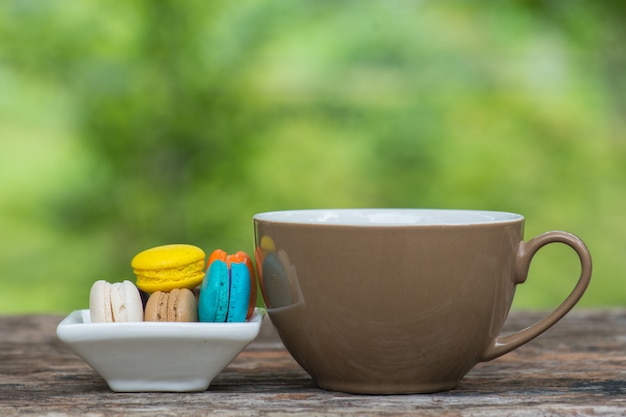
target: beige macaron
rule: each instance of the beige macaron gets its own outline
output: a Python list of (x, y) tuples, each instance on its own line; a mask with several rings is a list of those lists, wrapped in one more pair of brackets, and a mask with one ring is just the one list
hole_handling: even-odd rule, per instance
[(194, 322), (198, 321), (197, 301), (195, 296), (192, 291), (186, 288), (178, 289), (178, 288), (168, 292), (157, 291), (151, 294), (146, 305), (144, 319), (146, 321), (171, 322)]

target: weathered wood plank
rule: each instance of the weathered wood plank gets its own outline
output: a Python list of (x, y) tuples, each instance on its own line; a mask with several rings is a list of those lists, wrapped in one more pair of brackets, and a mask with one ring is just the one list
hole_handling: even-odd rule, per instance
[[(0, 415), (56, 415), (113, 416), (133, 414), (186, 416), (201, 413), (238, 416), (257, 415), (416, 415), (486, 416), (589, 415), (626, 415), (626, 309), (574, 311), (547, 333), (524, 347), (490, 363), (480, 364), (468, 374), (456, 390), (440, 394), (385, 396), (365, 396), (328, 392), (316, 388), (309, 377), (284, 350), (268, 319), (264, 323), (260, 337), (216, 378), (209, 390), (199, 393), (113, 393), (96, 373), (56, 339), (55, 330), (61, 316), (30, 316), (0, 317)], [(540, 317), (541, 313), (515, 312), (506, 324), (509, 330), (525, 327)]]

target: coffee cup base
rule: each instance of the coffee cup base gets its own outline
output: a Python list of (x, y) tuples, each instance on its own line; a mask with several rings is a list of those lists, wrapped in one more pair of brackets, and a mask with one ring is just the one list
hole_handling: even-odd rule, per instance
[(319, 388), (329, 391), (333, 391), (354, 394), (379, 395), (410, 394), (428, 394), (453, 390), (458, 385), (458, 381), (450, 382), (424, 383), (412, 384), (394, 384), (387, 382), (383, 383), (361, 382), (356, 383), (329, 381), (314, 381)]

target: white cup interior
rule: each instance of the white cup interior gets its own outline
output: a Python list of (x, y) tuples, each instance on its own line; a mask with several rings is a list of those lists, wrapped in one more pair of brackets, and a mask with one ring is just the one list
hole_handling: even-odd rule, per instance
[(315, 209), (313, 210), (300, 210), (278, 211), (262, 213), (254, 215), (254, 220), (300, 224), (318, 224), (341, 225), (368, 226), (435, 226), (480, 224), (519, 221), (524, 217), (514, 213), (491, 211), (466, 210), (428, 209)]

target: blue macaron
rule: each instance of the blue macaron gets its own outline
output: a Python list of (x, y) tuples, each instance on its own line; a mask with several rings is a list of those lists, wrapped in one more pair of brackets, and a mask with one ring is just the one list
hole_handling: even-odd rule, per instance
[(198, 304), (198, 317), (200, 322), (245, 322), (250, 301), (251, 289), (251, 280), (248, 268), (244, 263), (230, 263), (230, 266), (222, 260), (216, 260), (211, 263), (201, 286)]

